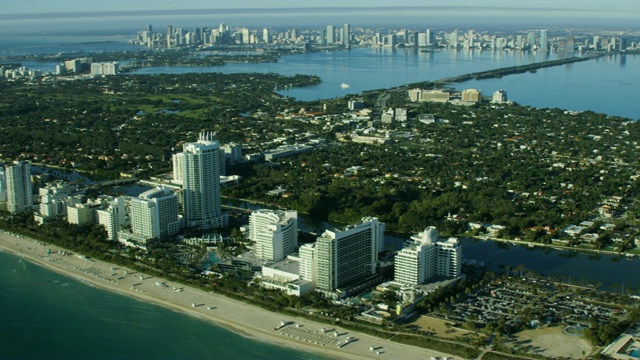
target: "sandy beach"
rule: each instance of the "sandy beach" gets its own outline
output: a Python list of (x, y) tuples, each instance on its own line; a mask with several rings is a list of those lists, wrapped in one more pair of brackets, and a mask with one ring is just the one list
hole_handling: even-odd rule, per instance
[(65, 250), (56, 246), (2, 232), (0, 236), (0, 248), (57, 272), (95, 285), (105, 289), (195, 315), (247, 336), (324, 355), (331, 358), (352, 359), (423, 359), (433, 357), (445, 357), (449, 355), (426, 349), (400, 344), (344, 329), (299, 318), (270, 312), (252, 305), (152, 276), (116, 265), (84, 257), (76, 253), (64, 255)]

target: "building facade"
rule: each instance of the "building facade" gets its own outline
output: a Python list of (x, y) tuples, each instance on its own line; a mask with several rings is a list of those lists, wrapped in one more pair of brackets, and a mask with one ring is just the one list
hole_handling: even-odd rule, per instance
[(467, 102), (479, 103), (482, 99), (482, 95), (481, 91), (474, 89), (466, 89), (462, 91), (461, 95), (462, 101)]
[(12, 165), (8, 165), (5, 170), (6, 175), (6, 189), (7, 203), (6, 207), (8, 212), (15, 214), (26, 212), (32, 210), (33, 200), (32, 184), (31, 180), (30, 163), (27, 161), (15, 161)]
[(506, 91), (502, 90), (498, 90), (493, 93), (492, 100), (493, 103), (503, 103), (507, 102), (507, 96)]
[(333, 292), (341, 288), (355, 284), (374, 274), (377, 264), (378, 250), (381, 245), (380, 238), (384, 239), (384, 224), (378, 222), (376, 218), (364, 218), (361, 222), (341, 229), (327, 230), (318, 238), (315, 245), (316, 265), (316, 285), (318, 290), (325, 292)]
[(297, 215), (297, 211), (287, 211), (262, 209), (252, 212), (249, 221), (250, 232), (249, 233), (250, 239), (256, 243), (255, 251), (258, 258), (276, 262), (281, 260), (295, 251), (298, 245), (298, 236)]
[(161, 239), (170, 236), (176, 235), (180, 229), (179, 206), (177, 196), (171, 192), (169, 188), (163, 187), (160, 187), (146, 191), (135, 198), (130, 198), (129, 203), (129, 213), (130, 231), (121, 231), (118, 236), (119, 240), (126, 245), (132, 245), (142, 247), (146, 247), (147, 242), (152, 239)]
[(6, 174), (4, 166), (4, 164), (0, 162), (0, 210), (5, 210), (6, 208), (7, 195)]
[(183, 152), (173, 155), (174, 177), (174, 182), (182, 184), (182, 194), (185, 225), (191, 227), (195, 227), (203, 230), (227, 226), (228, 218), (221, 211), (220, 186), (220, 165), (219, 142), (214, 139), (214, 133), (201, 133), (197, 142), (184, 144)]
[(68, 199), (76, 189), (61, 182), (57, 182), (55, 183), (48, 184), (38, 190), (40, 201), (38, 210), (34, 215), (34, 219), (38, 224), (42, 224), (47, 221), (58, 216), (63, 216), (67, 214), (66, 210)]
[(461, 266), (462, 250), (459, 240), (455, 238), (450, 238), (446, 241), (440, 242), (438, 240), (436, 227), (429, 227), (422, 232), (411, 237), (411, 241), (397, 254), (395, 258), (394, 277), (395, 281), (404, 285), (412, 286), (423, 284), (433, 277), (438, 276), (450, 278), (456, 278), (461, 276)]
[(91, 74), (96, 76), (101, 75), (119, 75), (119, 62), (104, 62), (102, 63), (91, 63)]
[(118, 233), (120, 230), (121, 226), (126, 224), (126, 211), (123, 197), (118, 197), (109, 201), (104, 209), (96, 210), (97, 222), (104, 227), (107, 232), (107, 240), (114, 241), (118, 239)]

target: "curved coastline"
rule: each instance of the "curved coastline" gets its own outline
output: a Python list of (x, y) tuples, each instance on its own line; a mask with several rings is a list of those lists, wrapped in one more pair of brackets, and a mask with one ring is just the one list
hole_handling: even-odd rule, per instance
[[(448, 355), (432, 350), (405, 345), (336, 327), (342, 338), (348, 336), (357, 340), (342, 347), (315, 345), (311, 340), (306, 341), (285, 335), (285, 332), (274, 329), (283, 321), (288, 324), (284, 327), (293, 331), (308, 330), (318, 330), (328, 325), (299, 318), (277, 314), (215, 293), (210, 293), (105, 262), (87, 258), (81, 255), (64, 255), (57, 252), (65, 249), (28, 238), (20, 238), (4, 233), (0, 233), (0, 249), (56, 272), (106, 290), (132, 297), (210, 321), (238, 334), (260, 341), (265, 341), (314, 353), (332, 358), (349, 359), (391, 358), (420, 359), (431, 356), (443, 357)], [(380, 351), (373, 352), (371, 347)]]

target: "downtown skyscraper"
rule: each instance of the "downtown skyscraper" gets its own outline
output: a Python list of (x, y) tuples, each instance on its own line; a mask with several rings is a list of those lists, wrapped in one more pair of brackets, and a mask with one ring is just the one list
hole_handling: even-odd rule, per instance
[(548, 44), (549, 46), (548, 39), (548, 30), (544, 29), (540, 30), (540, 39), (539, 37), (540, 45), (540, 51), (546, 52), (550, 50), (549, 49)]
[(183, 152), (173, 155), (173, 168), (174, 182), (182, 185), (182, 196), (185, 226), (198, 228), (204, 230), (226, 226), (228, 222), (228, 215), (221, 212), (220, 184), (220, 165), (219, 142), (215, 140), (213, 133), (204, 132), (200, 134), (197, 142), (184, 144)]

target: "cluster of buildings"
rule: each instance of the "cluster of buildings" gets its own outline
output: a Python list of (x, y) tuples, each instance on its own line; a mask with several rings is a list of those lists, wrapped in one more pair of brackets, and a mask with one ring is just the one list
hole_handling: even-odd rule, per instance
[(92, 58), (88, 58), (79, 58), (66, 61), (62, 64), (56, 66), (55, 75), (78, 74), (90, 72), (90, 74), (95, 76), (106, 75), (118, 75), (120, 70), (118, 62), (94, 62)]
[[(120, 74), (120, 66), (118, 62), (95, 62), (90, 58), (79, 58), (77, 59), (69, 60), (56, 66), (54, 75), (72, 75), (89, 73), (93, 76), (116, 75)], [(0, 66), (0, 78), (13, 79), (21, 79), (36, 80), (41, 78), (46, 74), (39, 70), (31, 70), (26, 67), (8, 68)]]
[(95, 76), (108, 75), (118, 75), (120, 72), (119, 62), (97, 62), (95, 63), (91, 63), (91, 69), (90, 73)]
[(412, 47), (419, 48), (440, 47), (470, 49), (499, 50), (503, 49), (570, 52), (579, 51), (623, 51), (637, 49), (637, 42), (630, 43), (623, 37), (588, 36), (572, 35), (549, 37), (548, 29), (530, 30), (508, 35), (479, 32), (474, 30), (460, 31), (456, 29), (450, 32), (438, 31), (428, 28), (423, 31), (408, 29), (382, 31), (375, 29), (358, 28), (352, 31), (351, 25), (347, 23), (341, 26), (327, 25), (320, 28), (303, 30), (293, 29), (282, 31), (267, 28), (257, 29), (249, 29), (245, 27), (231, 28), (223, 23), (216, 28), (201, 27), (189, 30), (168, 25), (166, 31), (155, 32), (150, 24), (130, 42), (152, 48), (164, 47), (169, 48), (189, 46), (215, 46), (241, 44), (250, 45), (270, 45), (305, 44), (317, 46), (340, 46), (348, 48), (353, 44), (380, 47)]
[[(378, 256), (385, 250), (384, 243), (385, 224), (372, 217), (364, 217), (360, 222), (340, 228), (326, 230), (312, 243), (297, 245), (297, 212), (261, 209), (253, 212), (250, 217), (247, 237), (255, 244), (251, 255), (261, 267), (260, 281), (265, 288), (282, 290), (290, 295), (302, 296), (314, 290), (334, 298), (339, 298), (359, 292), (379, 282), (378, 272), (386, 263)], [(394, 284), (403, 289), (415, 287), (427, 283), (435, 278), (457, 278), (461, 276), (462, 251), (460, 243), (457, 238), (451, 238), (446, 241), (438, 241), (437, 231), (433, 226), (423, 232), (415, 235), (395, 257), (395, 269)], [(249, 256), (245, 254), (242, 259), (249, 261)]]
[[(450, 102), (465, 105), (471, 105), (483, 102), (482, 91), (475, 89), (465, 89), (458, 94), (446, 89), (432, 89), (428, 90), (424, 89), (416, 88), (407, 91), (407, 95), (410, 101), (415, 102)], [(498, 90), (493, 93), (491, 100), (492, 103), (508, 103), (506, 91), (502, 90)]]
[[(95, 199), (86, 199), (79, 187), (61, 182), (50, 183), (38, 189), (38, 201), (34, 201), (30, 164), (26, 161), (19, 161), (0, 167), (0, 202), (12, 215), (34, 211), (34, 219), (41, 224), (56, 218), (65, 218), (70, 223), (79, 225), (100, 224), (105, 228), (108, 240), (143, 248), (153, 239), (166, 239), (178, 234), (183, 227), (197, 228), (205, 231), (228, 226), (228, 214), (221, 211), (220, 188), (221, 163), (225, 158), (225, 153), (212, 133), (201, 133), (197, 141), (185, 143), (182, 151), (173, 155), (173, 171), (170, 183), (148, 190), (137, 196), (101, 196)], [(287, 211), (262, 209), (251, 212), (246, 233), (254, 246), (249, 256), (243, 256), (243, 260), (253, 259), (260, 267), (261, 284), (266, 287), (280, 289), (289, 294), (300, 296), (315, 290), (335, 299), (361, 291), (378, 283), (380, 269), (391, 264), (379, 256), (385, 250), (384, 241), (385, 224), (372, 217), (365, 217), (358, 223), (324, 231), (313, 243), (298, 244), (298, 215), (296, 211)], [(457, 278), (461, 276), (461, 248), (456, 238), (438, 242), (436, 228), (429, 228), (414, 237), (395, 258), (395, 281), (402, 287), (421, 285), (435, 277)], [(234, 153), (235, 147), (229, 146), (227, 157)]]
[(210, 29), (206, 27), (196, 28), (189, 30), (179, 27), (167, 26), (166, 32), (154, 32), (151, 24), (137, 34), (136, 38), (129, 42), (153, 48), (162, 47), (171, 48), (197, 46), (214, 46), (239, 44), (252, 45), (277, 44), (313, 43), (319, 45), (340, 45), (348, 47), (351, 42), (351, 28), (348, 23), (339, 28), (332, 25), (328, 25), (313, 33), (309, 32), (300, 32), (296, 29), (280, 32), (266, 28), (258, 30), (251, 30), (245, 27), (232, 29), (227, 24), (221, 23), (218, 28)]
[(7, 79), (12, 79), (25, 78), (33, 80), (43, 77), (43, 72), (40, 70), (30, 70), (24, 66), (16, 68), (7, 68), (0, 66), (0, 77), (3, 77)]
[[(183, 151), (173, 155), (173, 178), (170, 184), (149, 190), (136, 197), (115, 197), (105, 196), (94, 199), (86, 199), (78, 187), (62, 183), (53, 183), (39, 189), (39, 201), (33, 218), (40, 224), (55, 218), (66, 217), (68, 222), (80, 225), (95, 223), (103, 225), (107, 232), (109, 240), (118, 240), (128, 245), (145, 247), (149, 240), (166, 238), (177, 234), (183, 226), (205, 230), (228, 226), (228, 214), (221, 211), (220, 190), (220, 175), (226, 152), (221, 152), (219, 143), (211, 133), (201, 133), (197, 142), (183, 144)], [(30, 165), (28, 161), (18, 161), (0, 168), (0, 202), (9, 213), (16, 214), (34, 210), (33, 188)], [(230, 147), (232, 154), (235, 147)]]

